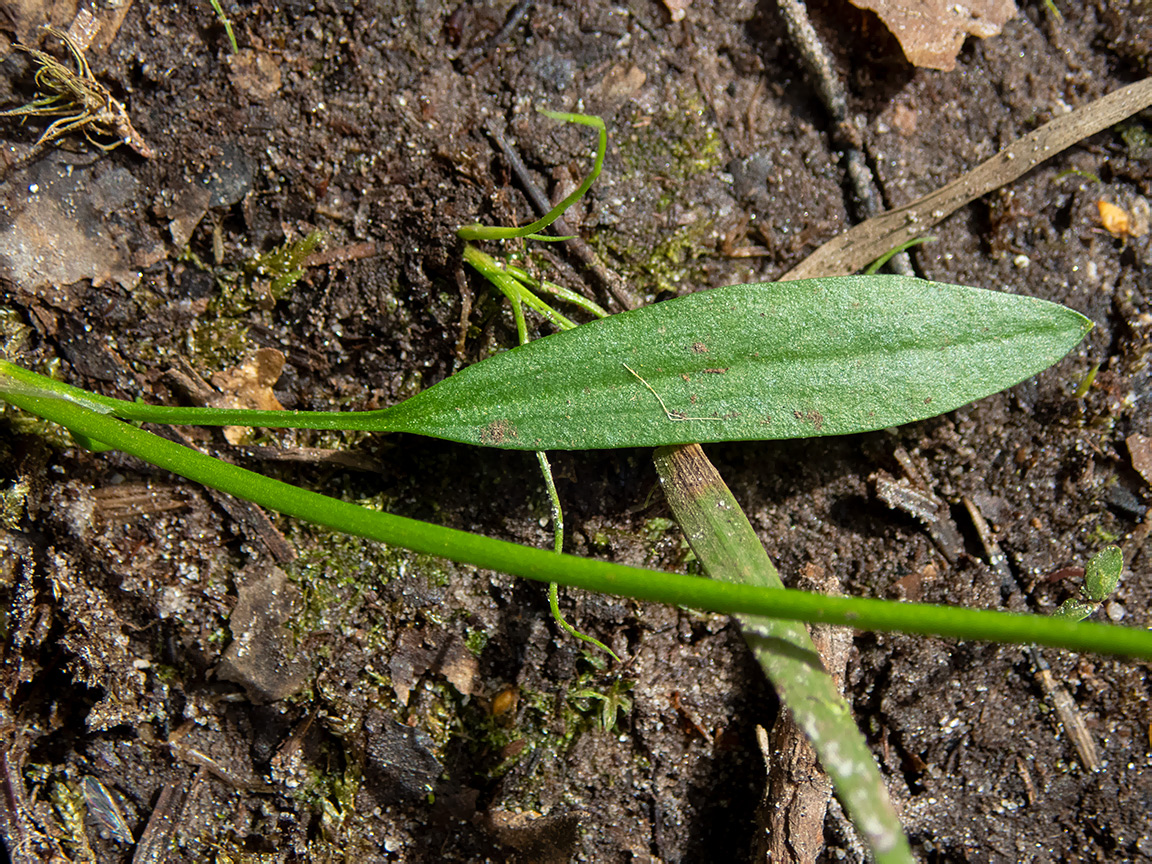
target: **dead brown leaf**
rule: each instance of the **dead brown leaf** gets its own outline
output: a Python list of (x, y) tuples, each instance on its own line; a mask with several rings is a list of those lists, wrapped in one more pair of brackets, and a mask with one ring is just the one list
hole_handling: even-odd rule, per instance
[[(213, 374), (212, 383), (222, 394), (210, 401), (210, 407), (223, 408), (240, 408), (267, 411), (284, 410), (271, 388), (279, 378), (285, 362), (283, 353), (273, 348), (261, 348), (246, 357), (239, 367)], [(243, 443), (249, 432), (247, 427), (227, 426), (224, 430), (224, 437), (233, 445)]]
[(1004, 23), (1016, 16), (1017, 10), (1014, 0), (849, 0), (859, 8), (874, 11), (899, 42), (907, 59), (915, 66), (950, 71), (955, 68), (955, 61), (968, 35), (985, 38), (999, 34)]
[(431, 626), (418, 629), (407, 629), (400, 634), (389, 662), (389, 669), (395, 694), (402, 704), (407, 704), (410, 693), (422, 675), (430, 671), (443, 675), (461, 695), (471, 695), (479, 667), (478, 659), (468, 650), (461, 637)]
[(1152, 437), (1138, 434), (1129, 435), (1126, 441), (1133, 468), (1152, 486)]

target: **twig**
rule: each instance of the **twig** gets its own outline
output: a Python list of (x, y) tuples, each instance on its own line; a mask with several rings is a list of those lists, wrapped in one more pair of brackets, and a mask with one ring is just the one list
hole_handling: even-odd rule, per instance
[(900, 243), (927, 230), (964, 205), (1016, 179), (1034, 167), (1080, 140), (1103, 130), (1152, 105), (1152, 76), (1105, 96), (1066, 115), (1059, 116), (1038, 129), (1016, 140), (998, 154), (956, 180), (911, 203), (868, 220), (830, 240), (780, 279), (787, 280), (851, 274)]
[[(176, 832), (188, 794), (184, 782), (178, 781), (164, 786), (133, 855), (132, 864), (161, 864), (166, 861)], [(193, 789), (199, 784), (203, 771), (199, 771), (192, 780)]]
[(1100, 770), (1101, 765), (1093, 739), (1073, 699), (1066, 689), (1054, 679), (1049, 666), (1036, 646), (1029, 646), (1036, 669), (1036, 676), (1050, 698), (1061, 722), (1074, 745), (1082, 763), (1087, 770), (1095, 772)]
[(847, 92), (834, 69), (834, 60), (825, 48), (808, 17), (806, 8), (802, 0), (776, 0), (790, 37), (799, 52), (806, 70), (815, 81), (821, 102), (836, 123), (843, 123), (847, 116)]
[[(834, 61), (811, 24), (803, 0), (776, 0), (792, 42), (799, 52), (804, 67), (816, 85), (817, 94), (833, 122), (833, 142), (844, 152), (847, 176), (857, 203), (857, 217), (869, 220), (881, 211), (881, 203), (874, 176), (862, 150), (862, 130), (848, 116), (847, 90), (836, 71)], [(905, 253), (894, 256), (889, 263), (893, 271), (904, 275), (913, 275), (910, 259)]]
[(917, 489), (907, 480), (899, 481), (881, 469), (874, 473), (870, 479), (874, 480), (877, 497), (891, 508), (901, 510), (922, 522), (934, 542), (949, 564), (954, 564), (963, 551), (963, 539), (951, 518), (948, 505), (929, 490)]
[(1011, 585), (1014, 579), (1006, 556), (988, 524), (975, 503), (965, 495), (962, 500), (971, 519), (987, 555), (990, 565), (999, 577), (1001, 585)]
[(312, 253), (307, 256), (302, 266), (306, 268), (325, 266), (373, 257), (377, 254), (377, 247), (374, 241), (366, 241), (348, 244), (343, 246)]
[(479, 46), (468, 51), (464, 59), (464, 64), (470, 72), (474, 71), (481, 63), (484, 58), (510, 37), (533, 4), (534, 0), (520, 0), (510, 12), (500, 30)]
[(458, 266), (455, 273), (457, 287), (460, 293), (461, 303), (457, 342), (455, 347), (456, 369), (465, 363), (465, 348), (469, 327), (469, 321), (473, 304), (473, 294), (469, 286), (463, 266)]
[(48, 850), (42, 841), (46, 839), (36, 829), (31, 816), (32, 812), (28, 802), (22, 770), (28, 746), (7, 710), (0, 708), (0, 724), (4, 727), (0, 736), (0, 834), (4, 839), (6, 851), (12, 864), (29, 864), (42, 860)]
[(481, 54), (487, 54), (509, 38), (533, 4), (533, 0), (519, 0), (516, 6), (512, 9), (500, 30), (486, 41), (481, 50)]

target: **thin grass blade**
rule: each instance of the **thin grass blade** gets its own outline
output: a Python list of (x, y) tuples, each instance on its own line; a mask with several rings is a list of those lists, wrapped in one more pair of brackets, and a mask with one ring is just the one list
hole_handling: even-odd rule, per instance
[[(798, 725), (810, 739), (854, 824), (863, 832), (878, 864), (910, 864), (914, 860), (878, 767), (851, 715), (851, 709), (824, 668), (804, 624), (765, 617), (742, 615), (736, 617), (749, 647)], [(725, 483), (698, 446), (658, 449), (654, 460), (667, 499), (696, 556), (714, 580), (782, 589), (780, 577), (747, 519)]]

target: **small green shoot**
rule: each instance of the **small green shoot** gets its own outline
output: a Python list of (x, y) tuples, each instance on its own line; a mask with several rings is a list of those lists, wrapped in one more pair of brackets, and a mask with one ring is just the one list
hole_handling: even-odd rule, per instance
[(233, 54), (239, 53), (237, 41), (230, 21), (224, 12), (219, 0), (210, 0), (210, 3), (217, 16), (218, 20), (223, 24)]
[[(551, 466), (546, 454), (542, 451), (536, 452), (550, 502), (554, 539), (554, 552), (563, 553), (564, 524), (563, 511), (552, 473)], [(571, 636), (587, 643), (609, 654), (617, 663), (622, 662), (620, 657), (601, 641), (579, 631), (567, 621), (559, 606), (559, 586), (554, 582), (549, 584), (548, 593), (549, 606), (553, 618), (562, 629)]]
[(922, 244), (936, 242), (937, 238), (934, 236), (919, 236), (911, 239), (891, 249), (878, 258), (862, 271), (863, 275), (871, 275), (876, 273), (890, 260), (897, 255), (909, 249)]
[(1094, 173), (1074, 168), (1070, 168), (1058, 173), (1055, 179), (1058, 182), (1069, 176), (1077, 176), (1101, 185), (1103, 182), (1099, 176)]
[(575, 707), (583, 713), (587, 713), (592, 704), (598, 703), (598, 725), (604, 732), (610, 732), (615, 728), (620, 712), (626, 713), (631, 710), (634, 700), (627, 694), (634, 686), (635, 681), (619, 678), (615, 678), (605, 691), (586, 687), (568, 693), (568, 697)]
[(1095, 381), (1100, 368), (1101, 363), (1096, 363), (1090, 368), (1088, 372), (1077, 387), (1073, 395), (1074, 399), (1081, 399), (1086, 396)]
[(1084, 585), (1080, 589), (1081, 597), (1068, 599), (1053, 613), (1053, 617), (1074, 621), (1081, 621), (1093, 614), (1099, 607), (1117, 588), (1124, 566), (1122, 551), (1118, 546), (1107, 546), (1095, 555), (1085, 567)]
[(511, 228), (495, 226), (471, 225), (460, 228), (457, 233), (461, 240), (498, 240), (520, 238), (551, 240), (565, 239), (539, 235), (589, 190), (599, 175), (606, 154), (607, 142), (607, 132), (603, 120), (599, 117), (537, 109), (539, 113), (552, 119), (588, 126), (599, 130), (599, 142), (592, 170), (579, 187), (558, 204), (542, 218), (522, 228)]

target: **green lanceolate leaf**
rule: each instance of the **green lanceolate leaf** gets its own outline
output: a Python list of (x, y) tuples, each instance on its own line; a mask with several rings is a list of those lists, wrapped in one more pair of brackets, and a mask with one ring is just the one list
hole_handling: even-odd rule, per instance
[(591, 449), (844, 434), (876, 429), (934, 416), (1015, 384), (1055, 363), (1080, 341), (1092, 324), (1074, 311), (1037, 299), (894, 276), (828, 278), (784, 283), (741, 285), (701, 292), (587, 324), (484, 360), (383, 413), (391, 428), (469, 443), (513, 449)]
[(100, 397), (5, 366), (15, 381), (27, 379), (37, 387), (126, 419), (172, 423), (409, 432), (476, 445), (525, 450), (579, 450), (834, 435), (873, 430), (934, 416), (1004, 389), (1052, 365), (1080, 341), (1092, 324), (1073, 310), (1038, 299), (895, 276), (867, 276), (730, 286), (698, 293), (595, 321), (489, 358), (390, 408), (368, 412), (251, 411), (151, 406)]

